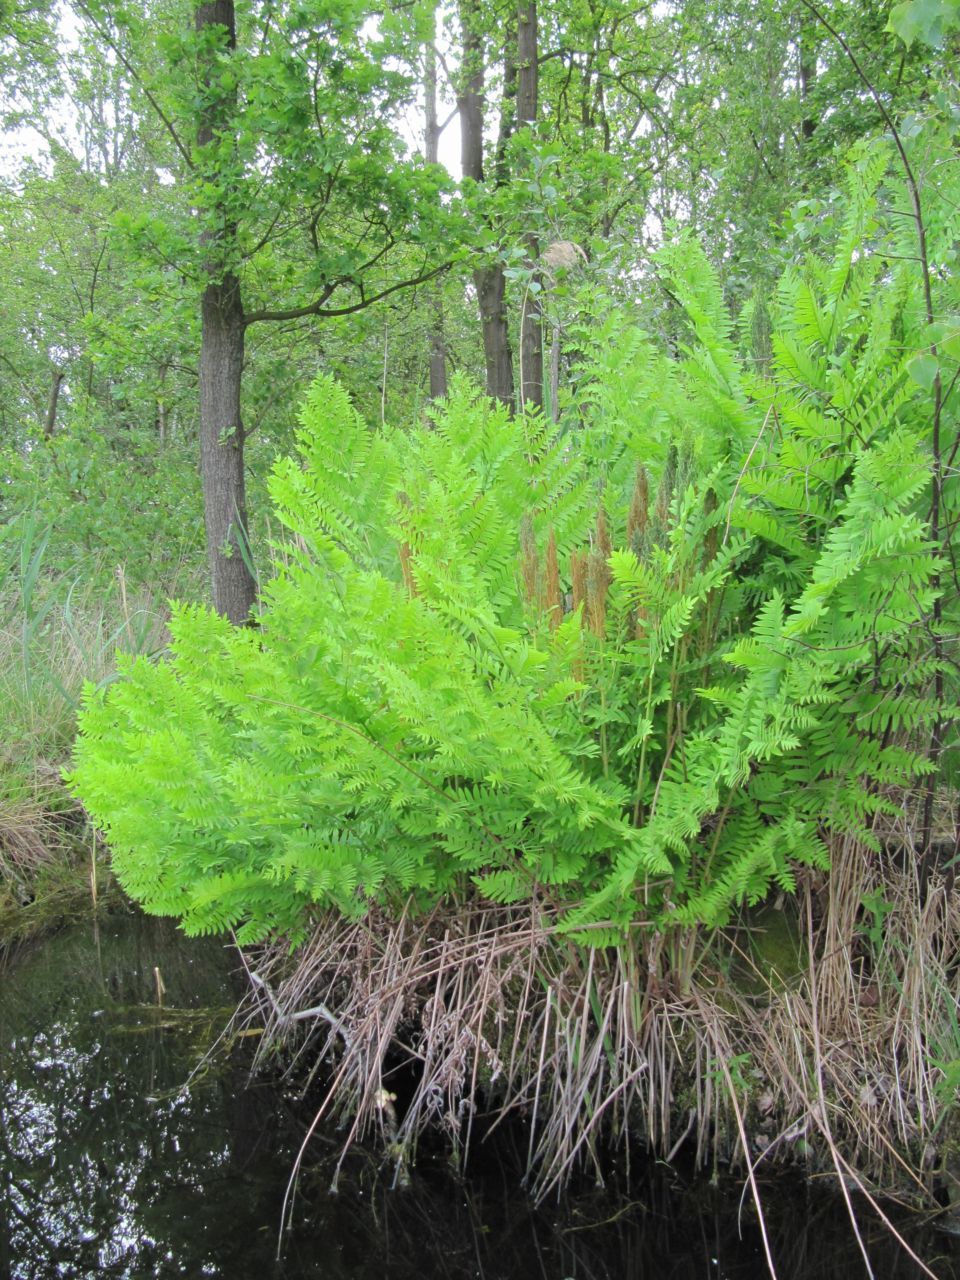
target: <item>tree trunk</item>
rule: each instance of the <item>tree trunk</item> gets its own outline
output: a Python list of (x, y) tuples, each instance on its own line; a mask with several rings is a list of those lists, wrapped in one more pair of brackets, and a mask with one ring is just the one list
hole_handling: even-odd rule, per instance
[(44, 436), (51, 439), (55, 432), (59, 397), (61, 386), (65, 376), (64, 370), (54, 367), (51, 371), (51, 385), (44, 427)]
[[(478, 298), (483, 338), (487, 394), (513, 409), (514, 395), (512, 359), (505, 303), (505, 280), (502, 264), (476, 268), (473, 275)], [(483, 182), (483, 97), (484, 85), (483, 48), (474, 0), (463, 0), (460, 10), (463, 42), (463, 83), (458, 98), (461, 128), (461, 162), (464, 176), (479, 184)]]
[[(203, 233), (208, 279), (201, 301), (201, 349), (199, 371), (201, 468), (208, 561), (215, 610), (237, 624), (247, 621), (256, 596), (256, 585), (249, 564), (244, 469), (244, 435), (240, 409), (245, 323), (239, 280), (228, 267), (236, 229), (221, 207), (213, 211), (213, 228)], [(214, 67), (205, 82), (205, 95), (198, 122), (197, 140), (201, 149), (229, 130), (234, 93), (210, 91), (218, 83)], [(213, 0), (196, 8), (196, 29), (199, 35), (212, 26), (225, 27), (228, 49), (236, 48), (234, 0)], [(204, 176), (215, 183), (219, 175), (215, 158)]]
[[(543, 354), (541, 309), (538, 290), (531, 290), (530, 285), (542, 286), (541, 275), (534, 270), (529, 285), (525, 288), (521, 307), (520, 340), (521, 407), (532, 406), (538, 408), (543, 406)], [(536, 0), (521, 0), (518, 13), (517, 64), (517, 117), (519, 127), (535, 128), (538, 114), (538, 40)], [(539, 244), (535, 233), (524, 237), (530, 267), (534, 268), (539, 256)]]
[(502, 267), (498, 266), (475, 270), (473, 274), (477, 292), (482, 328), (486, 373), (486, 393), (513, 410), (514, 404), (514, 387), (512, 357), (505, 302), (505, 279)]
[(815, 85), (817, 74), (817, 63), (818, 43), (815, 32), (808, 23), (801, 27), (799, 42), (799, 80), (800, 98), (803, 109), (803, 117), (801, 121), (801, 135), (803, 143), (809, 143), (816, 130), (816, 121), (809, 109), (811, 95)]
[[(433, 30), (425, 51), (424, 83), (425, 91), (425, 159), (428, 164), (438, 164), (440, 131), (437, 107), (437, 56), (435, 44), (435, 13), (433, 19)], [(446, 363), (442, 290), (438, 286), (431, 290), (430, 304), (433, 322), (430, 334), (430, 357), (429, 362), (430, 400), (446, 397), (448, 389)]]
[(249, 565), (244, 469), (244, 437), (240, 406), (244, 343), (244, 322), (239, 283), (231, 273), (219, 281), (210, 281), (202, 297), (202, 329), (199, 379), (201, 468), (208, 559), (215, 610), (237, 624), (247, 621), (257, 592)]
[(554, 423), (558, 422), (560, 417), (559, 408), (560, 356), (560, 330), (559, 325), (556, 321), (553, 326), (550, 353), (550, 417)]
[(448, 391), (448, 385), (446, 361), (445, 327), (442, 295), (437, 288), (431, 301), (433, 316), (433, 327), (430, 336), (430, 356), (429, 365), (430, 399), (434, 400), (446, 398)]
[(165, 362), (160, 365), (156, 420), (159, 447), (163, 449), (168, 441), (169, 432), (167, 394), (167, 378), (169, 366)]

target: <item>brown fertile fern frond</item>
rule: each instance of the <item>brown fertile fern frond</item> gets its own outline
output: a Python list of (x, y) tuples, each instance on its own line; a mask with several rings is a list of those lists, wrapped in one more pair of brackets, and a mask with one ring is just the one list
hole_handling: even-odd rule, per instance
[(555, 630), (559, 627), (563, 613), (559, 574), (556, 539), (554, 531), (551, 527), (547, 546), (544, 569), (543, 598), (543, 607), (546, 612), (550, 629)]

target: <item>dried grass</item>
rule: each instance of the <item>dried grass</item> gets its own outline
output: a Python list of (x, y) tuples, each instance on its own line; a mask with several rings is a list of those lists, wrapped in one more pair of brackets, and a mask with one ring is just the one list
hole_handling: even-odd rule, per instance
[[(751, 1173), (760, 1162), (798, 1162), (810, 1173), (831, 1173), (844, 1187), (877, 1188), (932, 1207), (934, 1183), (950, 1177), (943, 1156), (952, 1099), (944, 1095), (944, 1061), (960, 1058), (954, 972), (960, 956), (960, 906), (942, 874), (922, 892), (912, 865), (882, 860), (850, 841), (838, 846), (832, 876), (804, 885), (806, 960), (792, 976), (767, 973), (761, 990), (728, 975), (744, 930), (704, 940), (693, 933), (667, 942), (639, 929), (621, 948), (576, 948), (558, 929), (556, 916), (544, 902), (523, 908), (473, 903), (350, 922), (331, 914), (319, 918), (312, 940), (291, 959), (281, 946), (254, 955), (255, 980), (238, 1029), (262, 1028), (260, 1062), (282, 1047), (287, 1068), (306, 1091), (322, 1078), (325, 1094), (313, 1128), (326, 1117), (344, 1126), (344, 1148), (374, 1132), (382, 1136), (399, 1178), (427, 1129), (443, 1134), (461, 1162), (478, 1132), (488, 1133), (511, 1116), (523, 1119), (529, 1134), (526, 1182), (538, 1200), (558, 1190), (575, 1170), (591, 1171), (599, 1182), (616, 1152), (625, 1162), (639, 1145), (672, 1160), (686, 1141), (700, 1165), (730, 1160)], [(888, 903), (882, 935), (873, 934), (863, 900)]]
[[(117, 651), (148, 652), (161, 648), (165, 634), (165, 616), (128, 591), (122, 571), (116, 574), (116, 600), (105, 603), (78, 585), (43, 579), (35, 556), (36, 569), (0, 596), (0, 715), (3, 721), (0, 742), (0, 898), (7, 909), (33, 900), (40, 875), (74, 858), (82, 814), (61, 783), (60, 766), (67, 757), (75, 730), (75, 719), (84, 681), (102, 682), (115, 672)], [(91, 862), (92, 892), (95, 886), (95, 859)]]
[(11, 882), (24, 891), (51, 862), (61, 855), (63, 843), (62, 827), (51, 816), (45, 796), (39, 789), (30, 793), (22, 786), (8, 786), (0, 796), (0, 883)]

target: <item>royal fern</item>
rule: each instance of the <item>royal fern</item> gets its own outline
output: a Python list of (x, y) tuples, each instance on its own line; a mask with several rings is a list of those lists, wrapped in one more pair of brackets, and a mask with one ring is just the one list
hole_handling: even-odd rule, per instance
[[(640, 918), (655, 925), (723, 922), (737, 903), (792, 888), (797, 864), (827, 865), (830, 835), (852, 831), (870, 843), (876, 815), (927, 768), (922, 737), (941, 660), (930, 653), (929, 622), (942, 585), (924, 511), (930, 476), (924, 394), (890, 335), (909, 332), (910, 290), (877, 239), (883, 159), (870, 152), (851, 165), (851, 206), (832, 257), (791, 266), (773, 299), (772, 366), (742, 356), (716, 280), (696, 244), (683, 237), (658, 262), (687, 319), (682, 355), (671, 360), (634, 329), (606, 332), (595, 360), (585, 360), (577, 428), (509, 415), (460, 384), (427, 427), (370, 431), (330, 379), (316, 383), (303, 410), (299, 459), (277, 464), (271, 495), (288, 535), (254, 629), (238, 629), (197, 606), (175, 609), (167, 658), (128, 662), (108, 691), (87, 690), (71, 783), (110, 842), (121, 883), (151, 911), (179, 916), (190, 932), (238, 928), (242, 939), (304, 932), (314, 903), (351, 913), (473, 892), (501, 902), (544, 896), (563, 909), (568, 927), (602, 943)], [(609, 382), (617, 359), (624, 364), (622, 386)]]

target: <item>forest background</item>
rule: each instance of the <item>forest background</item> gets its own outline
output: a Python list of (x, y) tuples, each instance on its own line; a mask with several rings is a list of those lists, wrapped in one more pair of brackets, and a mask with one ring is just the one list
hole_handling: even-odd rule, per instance
[[(533, 909), (545, 945), (527, 1059), (510, 1058), (508, 1104), (536, 1107), (548, 1039), (557, 1082), (539, 1165), (542, 1186), (563, 1176), (613, 1114), (644, 1106), (651, 1140), (672, 1151), (679, 1103), (663, 1045), (693, 1036), (699, 1142), (721, 1133), (714, 1086), (724, 1086), (744, 1150), (742, 1112), (804, 1124), (802, 1142), (877, 1175), (906, 1158), (919, 1194), (957, 1181), (949, 1117), (960, 1070), (956, 1000), (955, 576), (958, 172), (957, 2), (491, 5), (231, 4), (8, 6), (0, 8), (7, 158), (0, 193), (0, 543), (5, 571), (0, 639), (0, 859), (8, 934), (45, 903), (66, 911), (81, 820), (62, 782), (85, 680), (91, 682), (72, 785), (113, 845), (124, 886), (151, 908), (255, 942), (292, 939), (315, 958), (327, 931), (382, 912), (413, 991), (449, 981), (449, 965), (418, 969), (408, 923), (451, 909), (485, 938), (495, 908), (500, 964), (519, 909)], [(822, 1029), (852, 1015), (871, 1049), (822, 1067)], [(381, 1056), (344, 1063), (354, 1110), (372, 1117)], [(291, 1013), (343, 979), (286, 974)], [(454, 1096), (471, 1074), (453, 1066), (453, 1036), (433, 1080)], [(500, 1073), (500, 1050), (476, 1033), (473, 1077)], [(783, 1062), (771, 1002), (795, 1031), (796, 1061)], [(737, 954), (754, 974), (720, 998)], [(115, 682), (117, 650), (147, 658)], [(437, 162), (458, 132), (459, 173)], [(483, 1028), (490, 995), (460, 1015)], [(428, 1079), (408, 1129), (430, 1115)]]

